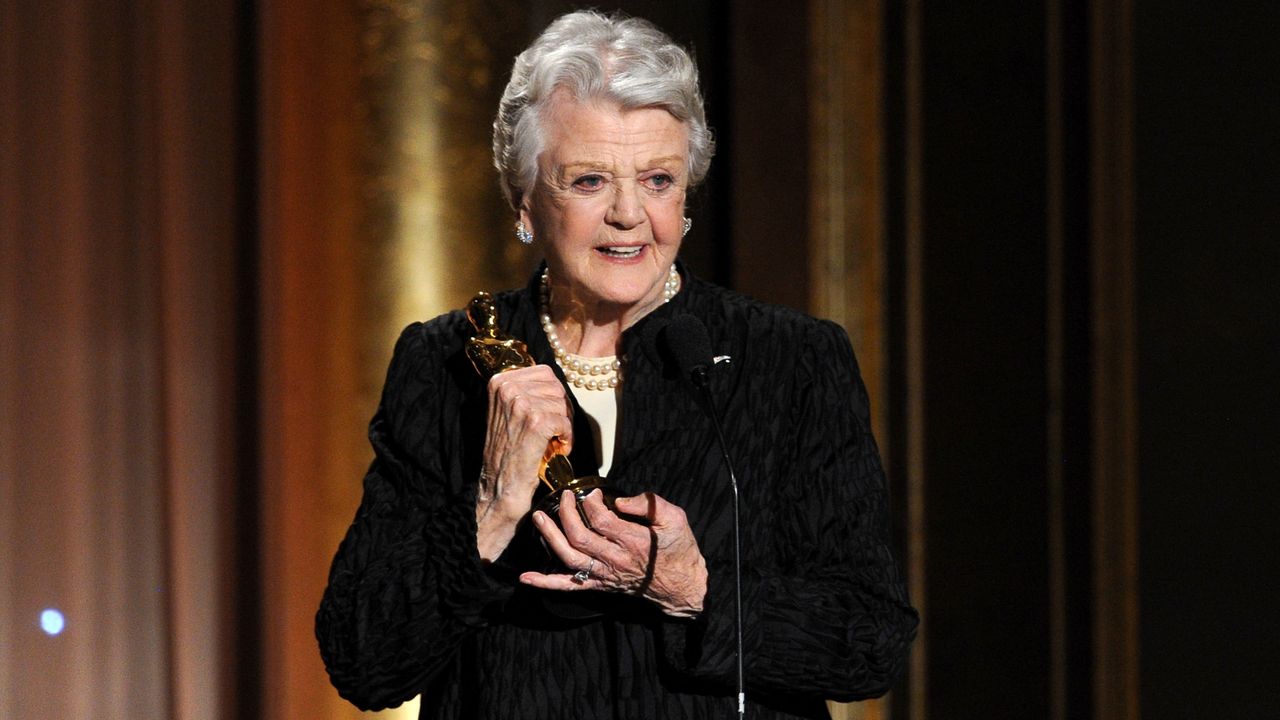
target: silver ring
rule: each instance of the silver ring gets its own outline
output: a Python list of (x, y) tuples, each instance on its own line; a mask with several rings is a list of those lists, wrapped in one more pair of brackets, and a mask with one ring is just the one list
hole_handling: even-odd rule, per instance
[(596, 561), (595, 558), (591, 558), (587, 568), (577, 571), (572, 577), (573, 581), (579, 584), (583, 584), (591, 578), (591, 571)]

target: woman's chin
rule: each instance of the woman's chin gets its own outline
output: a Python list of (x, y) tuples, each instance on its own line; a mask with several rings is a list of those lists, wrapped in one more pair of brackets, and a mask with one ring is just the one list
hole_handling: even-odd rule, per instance
[(652, 305), (661, 295), (661, 290), (665, 277), (657, 277), (651, 272), (646, 272), (641, 277), (638, 273), (624, 272), (604, 273), (596, 278), (586, 290), (587, 296), (595, 298), (602, 304), (624, 309), (629, 309), (639, 306)]
[(618, 313), (625, 314), (637, 310), (648, 310), (657, 304), (656, 298), (660, 297), (660, 292), (654, 292), (651, 286), (640, 287), (629, 283), (610, 283), (602, 286), (585, 288), (584, 296), (593, 300), (595, 305), (601, 310), (611, 314)]
[[(602, 311), (612, 314), (618, 312), (626, 313), (638, 309), (647, 310), (660, 303), (670, 264), (648, 243), (631, 252), (619, 252), (594, 249), (590, 256), (590, 262), (577, 268), (577, 272), (562, 277), (570, 284), (576, 286), (569, 291), (586, 305), (595, 305)], [(551, 272), (553, 277), (557, 275), (553, 266)]]

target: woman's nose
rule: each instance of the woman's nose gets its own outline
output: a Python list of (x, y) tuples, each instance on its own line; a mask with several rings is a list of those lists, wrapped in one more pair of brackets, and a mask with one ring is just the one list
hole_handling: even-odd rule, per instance
[(609, 209), (606, 219), (608, 223), (624, 229), (628, 229), (639, 224), (644, 221), (643, 200), (640, 194), (640, 184), (632, 181), (624, 181), (615, 185), (613, 201)]

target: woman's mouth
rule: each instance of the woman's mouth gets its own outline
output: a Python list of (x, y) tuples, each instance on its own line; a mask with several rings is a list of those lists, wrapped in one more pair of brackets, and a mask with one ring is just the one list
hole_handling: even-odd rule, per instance
[(596, 250), (607, 257), (622, 259), (627, 259), (636, 257), (643, 251), (643, 245), (638, 246), (606, 246), (598, 247)]

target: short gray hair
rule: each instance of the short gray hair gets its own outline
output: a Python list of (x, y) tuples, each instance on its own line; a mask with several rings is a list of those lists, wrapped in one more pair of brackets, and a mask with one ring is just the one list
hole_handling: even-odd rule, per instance
[(494, 123), (493, 150), (504, 196), (517, 212), (523, 196), (536, 182), (538, 156), (544, 148), (539, 118), (557, 89), (566, 89), (579, 101), (604, 99), (616, 102), (626, 109), (660, 107), (688, 126), (689, 133), (688, 168), (690, 188), (705, 178), (714, 150), (714, 140), (705, 120), (703, 99), (699, 89), (697, 68), (687, 52), (647, 20), (582, 10), (559, 17), (516, 59)]

